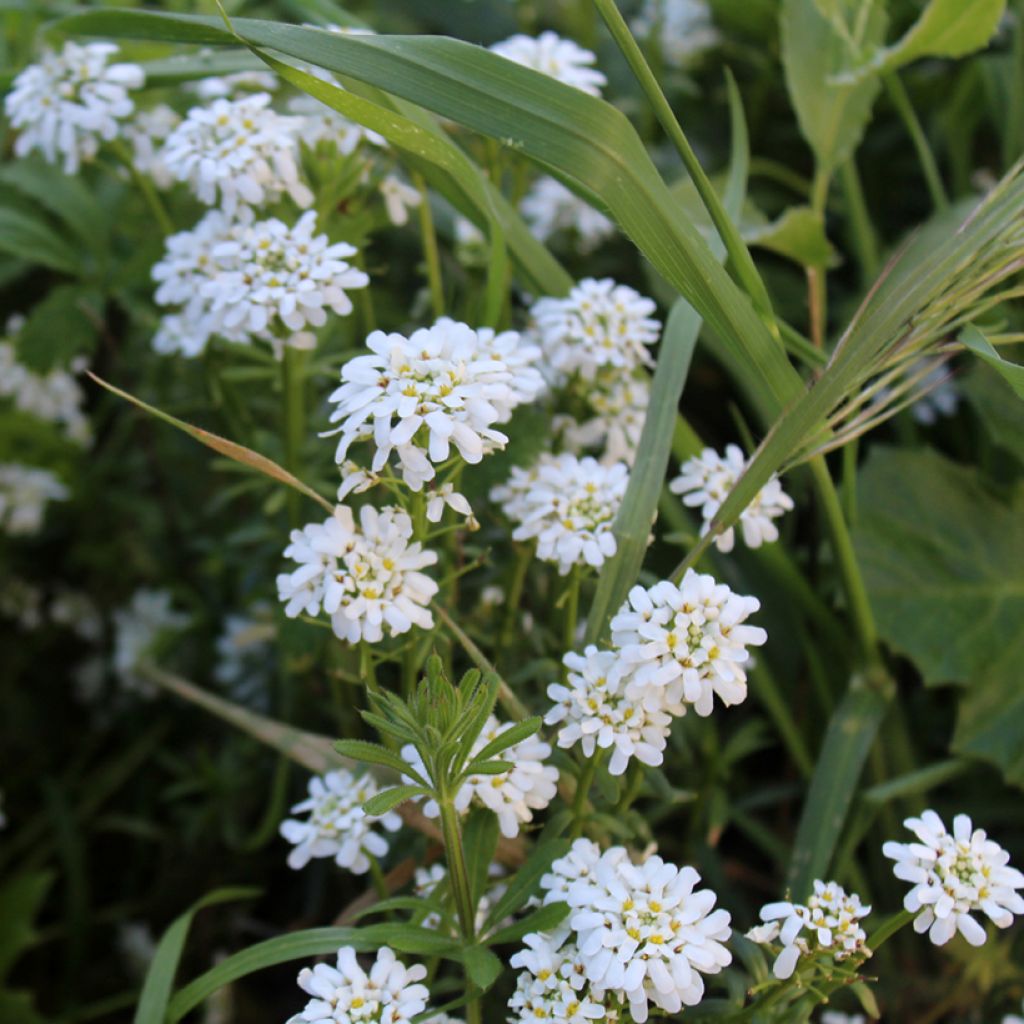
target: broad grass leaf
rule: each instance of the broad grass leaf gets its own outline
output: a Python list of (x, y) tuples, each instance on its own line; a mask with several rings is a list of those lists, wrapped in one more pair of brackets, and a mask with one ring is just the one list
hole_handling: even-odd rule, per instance
[[(802, 133), (814, 152), (820, 172), (828, 174), (846, 160), (858, 146), (871, 115), (871, 111), (880, 83), (874, 78), (848, 84), (833, 82), (834, 76), (852, 63), (851, 43), (838, 32), (835, 23), (822, 13), (816, 0), (783, 0), (781, 11), (782, 57), (787, 87)], [(876, 47), (883, 43), (886, 17), (883, 5), (875, 2), (871, 16), (864, 20), (863, 37), (855, 42), (863, 47)]]
[(134, 1017), (134, 1024), (163, 1024), (165, 1019), (174, 981), (190, 927), (195, 914), (203, 908), (221, 903), (254, 898), (260, 894), (259, 889), (234, 887), (215, 890), (199, 900), (173, 922), (161, 937), (146, 975)]
[(881, 633), (888, 644), (914, 662), (927, 685), (957, 684), (963, 687), (953, 748), (957, 753), (978, 757), (998, 766), (1010, 782), (1024, 786), (1024, 692), (1020, 685), (1020, 666), (1024, 657), (1024, 491), (1019, 484), (1005, 503), (991, 493), (976, 470), (960, 466), (931, 451), (878, 449), (871, 456), (860, 478), (861, 519), (854, 539)]

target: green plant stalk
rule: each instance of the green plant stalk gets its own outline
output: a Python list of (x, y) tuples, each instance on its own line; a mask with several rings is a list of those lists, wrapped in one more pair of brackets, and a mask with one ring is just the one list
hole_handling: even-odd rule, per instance
[[(305, 353), (289, 345), (285, 345), (282, 361), (282, 396), (283, 434), (285, 457), (285, 468), (295, 476), (301, 477), (300, 454), (305, 432)], [(289, 525), (294, 529), (301, 527), (300, 495), (293, 490), (289, 490), (287, 500)]]
[(499, 661), (512, 636), (518, 619), (526, 577), (534, 554), (533, 544), (517, 545), (516, 556), (511, 580), (506, 598), (505, 612), (494, 653), (495, 661)]
[(594, 755), (585, 761), (578, 779), (571, 808), (572, 816), (571, 838), (576, 839), (582, 835), (585, 811), (589, 794), (598, 768), (601, 755), (601, 750), (595, 750)]
[(902, 82), (895, 73), (883, 75), (883, 81), (888, 94), (910, 137), (918, 157), (933, 205), (937, 211), (945, 210), (950, 204), (934, 157), (923, 129)]
[(739, 284), (749, 295), (758, 313), (776, 340), (780, 341), (779, 331), (766, 288), (754, 264), (752, 256), (690, 145), (666, 97), (614, 0), (593, 0), (594, 5), (602, 16), (612, 36), (624, 55), (664, 130), (679, 153), (724, 244), (728, 255), (728, 266)]
[(563, 640), (564, 647), (566, 652), (574, 650), (576, 634), (578, 624), (582, 568), (577, 564), (571, 569), (567, 585)]
[(168, 236), (174, 233), (175, 228), (153, 183), (149, 177), (138, 170), (130, 153), (125, 145), (119, 139), (111, 143), (112, 149), (120, 162), (126, 167), (134, 184), (143, 197), (155, 219), (163, 236)]
[(422, 175), (418, 172), (412, 172), (413, 183), (420, 193), (418, 213), (422, 244), (433, 313), (436, 319), (445, 314), (445, 301), (441, 267), (440, 254), (427, 185)]
[(868, 287), (878, 276), (880, 264), (878, 239), (870, 218), (855, 157), (851, 156), (841, 167), (839, 173), (844, 196), (853, 250), (858, 262), (862, 287)]

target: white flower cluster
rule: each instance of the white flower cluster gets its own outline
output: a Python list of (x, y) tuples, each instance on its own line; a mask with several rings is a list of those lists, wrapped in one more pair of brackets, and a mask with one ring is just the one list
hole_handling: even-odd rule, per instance
[(520, 203), (520, 211), (536, 237), (545, 242), (561, 231), (575, 233), (580, 252), (585, 254), (593, 251), (604, 241), (615, 233), (615, 226), (605, 215), (580, 198), (560, 182), (552, 177), (544, 176), (537, 180)]
[(634, 461), (647, 413), (650, 390), (645, 372), (624, 373), (613, 368), (600, 370), (593, 380), (578, 388), (593, 416), (581, 422), (566, 416), (563, 425), (562, 443), (571, 451), (595, 448), (602, 450), (602, 463), (624, 462), (630, 466)]
[(429, 992), (421, 982), (428, 974), (422, 965), (406, 967), (389, 947), (383, 946), (377, 952), (375, 962), (367, 974), (359, 964), (353, 947), (339, 948), (335, 967), (322, 963), (301, 969), (298, 978), (299, 987), (312, 997), (302, 1012), (291, 1017), (285, 1024), (408, 1024), (426, 1009)]
[[(1003, 1017), (1001, 1024), (1024, 1024), (1024, 1016), (1015, 1014), (1011, 1014)], [(1022, 1003), (1022, 1014), (1024, 1014), (1024, 1003)]]
[(216, 209), (206, 214), (194, 229), (167, 237), (165, 257), (152, 268), (152, 276), (159, 284), (155, 297), (158, 304), (181, 306), (180, 312), (166, 318), (153, 344), (158, 351), (197, 356), (215, 333), (237, 343), (260, 338), (276, 344), (282, 336), (298, 347), (310, 347), (315, 338), (304, 328), (324, 325), (328, 309), (345, 316), (353, 309), (345, 289), (364, 288), (369, 282), (367, 275), (346, 262), (357, 251), (346, 243), (330, 244), (325, 234), (316, 235), (316, 214), (309, 210), (292, 228), (275, 218), (256, 222), (251, 210), (242, 210), (235, 221)]
[(476, 329), (444, 317), (431, 327), (417, 330), (410, 337), (376, 330), (366, 339), (370, 354), (347, 361), (341, 372), (342, 385), (329, 397), (336, 405), (330, 420), (341, 424), (330, 433), (340, 433), (335, 461), (344, 464), (351, 444), (371, 440), (375, 448), (371, 471), (381, 473), (394, 451), (405, 483), (416, 492), (436, 476), (436, 465), (449, 461), (452, 445), (465, 462), (473, 464), (507, 443), (507, 437), (493, 426), (507, 422), (516, 406), (534, 398), (543, 387), (543, 379), (531, 363), (539, 353), (534, 346), (522, 343), (516, 332), (497, 334), (489, 328)]
[[(508, 838), (517, 837), (521, 825), (532, 821), (533, 811), (545, 808), (556, 794), (559, 774), (557, 767), (543, 763), (551, 753), (551, 746), (533, 735), (502, 752), (501, 759), (514, 765), (510, 770), (496, 775), (472, 775), (463, 783), (454, 799), (454, 806), (462, 814), (475, 803), (490, 809), (497, 817), (502, 835)], [(512, 727), (512, 723), (501, 723), (491, 715), (471, 749), (470, 759), (496, 738)], [(422, 777), (432, 782), (420, 754), (410, 743), (401, 749), (402, 757)], [(441, 811), (435, 800), (427, 800), (423, 809), (427, 817), (438, 817)]]
[(310, 778), (308, 785), (308, 797), (291, 808), (291, 814), (308, 815), (304, 820), (289, 818), (282, 821), (279, 831), (283, 838), (294, 845), (287, 862), (292, 869), (302, 869), (314, 858), (333, 858), (336, 864), (356, 874), (364, 874), (371, 868), (370, 856), (381, 858), (388, 852), (389, 843), (374, 827), (379, 826), (389, 832), (395, 832), (402, 826), (401, 818), (393, 811), (376, 818), (366, 815), (362, 805), (381, 791), (370, 774), (356, 775), (343, 768)]
[(24, 536), (38, 533), (42, 527), (47, 506), (50, 502), (67, 500), (69, 491), (52, 472), (46, 469), (23, 465), (18, 463), (0, 463), (0, 532), (15, 536)]
[(615, 554), (617, 544), (611, 527), (628, 486), (628, 467), (623, 463), (604, 465), (591, 458), (564, 453), (560, 455), (545, 454), (529, 469), (514, 467), (508, 482), (492, 489), (490, 499), (502, 505), (506, 515), (518, 524), (511, 536), (517, 541), (537, 539), (537, 558), (556, 563), (560, 574), (565, 575), (577, 564), (598, 567)]
[[(19, 363), (14, 346), (9, 342), (0, 340), (0, 398), (10, 398), (15, 409), (41, 420), (60, 425), (68, 439), (85, 446), (91, 441), (92, 433), (89, 421), (83, 410), (84, 394), (73, 373), (56, 367), (45, 374), (39, 374)], [(8, 335), (18, 323), (18, 318), (12, 318), (8, 325)]]
[(383, 638), (385, 625), (390, 636), (402, 635), (415, 625), (428, 630), (434, 623), (428, 604), (438, 590), (437, 584), (420, 570), (437, 563), (437, 555), (412, 540), (412, 521), (406, 513), (394, 507), (377, 508), (362, 506), (357, 527), (350, 507), (338, 506), (331, 518), (292, 531), (284, 556), (298, 562), (297, 570), (277, 576), (278, 593), (288, 617), (293, 618), (302, 613), (315, 617), (322, 610), (330, 616), (335, 635), (352, 643), (362, 640), (377, 642)]
[(166, 590), (140, 589), (135, 591), (127, 605), (115, 611), (113, 616), (115, 636), (113, 656), (113, 667), (124, 689), (151, 698), (157, 691), (156, 686), (138, 673), (138, 666), (156, 651), (157, 646), (171, 633), (185, 628), (190, 622), (189, 616), (172, 608), (172, 595)]
[(647, 348), (658, 340), (661, 324), (653, 318), (655, 303), (628, 286), (615, 283), (612, 279), (582, 279), (565, 298), (545, 297), (535, 302), (530, 311), (533, 328), (543, 350), (545, 358), (555, 372), (569, 376), (577, 373), (587, 381), (592, 381), (600, 368), (611, 367), (632, 372), (636, 367), (652, 363)]
[(566, 684), (552, 683), (546, 693), (554, 703), (544, 720), (549, 726), (563, 723), (558, 733), (558, 746), (568, 748), (579, 742), (585, 755), (592, 758), (597, 748), (613, 750), (608, 772), (621, 776), (633, 756), (645, 764), (654, 766), (662, 763), (672, 719), (667, 712), (659, 708), (649, 709), (641, 702), (628, 698), (625, 691), (628, 677), (621, 673), (621, 658), (616, 651), (602, 651), (590, 644), (582, 654), (567, 652), (563, 660), (569, 670)]
[[(386, 146), (386, 140), (378, 134), (350, 120), (311, 95), (304, 93), (290, 99), (286, 105), (289, 113), (302, 119), (300, 138), (307, 146), (315, 147), (321, 144), (332, 144), (341, 155), (350, 155), (364, 142), (376, 146)], [(309, 69), (317, 78), (329, 75), (321, 69)]]
[(745, 620), (760, 607), (756, 598), (737, 595), (711, 577), (689, 570), (679, 586), (664, 580), (649, 588), (633, 587), (627, 602), (611, 620), (612, 644), (610, 651), (588, 646), (582, 655), (571, 651), (563, 659), (568, 670), (567, 683), (551, 683), (547, 692), (553, 704), (544, 721), (561, 725), (557, 744), (565, 749), (579, 743), (588, 758), (598, 749), (612, 751), (609, 773), (622, 775), (632, 757), (647, 765), (661, 765), (673, 717), (682, 716), (691, 705), (701, 717), (712, 713), (715, 694), (726, 707), (744, 701), (747, 691), (744, 663), (750, 658), (746, 647), (763, 644), (768, 636), (762, 628), (745, 624)]
[(281, 85), (275, 73), (268, 71), (243, 71), (221, 76), (210, 76), (191, 83), (188, 87), (197, 97), (205, 102), (221, 98), (231, 98), (247, 92), (273, 92)]
[(22, 157), (38, 149), (49, 163), (61, 162), (66, 174), (76, 174), (82, 162), (95, 158), (101, 142), (114, 140), (123, 129), (122, 121), (135, 109), (128, 91), (143, 87), (145, 76), (141, 66), (126, 63), (110, 64), (109, 60), (119, 49), (113, 44), (100, 42), (83, 45), (68, 41), (59, 53), (47, 50), (36, 64), (29, 65), (16, 76), (11, 89), (5, 98), (5, 112), (12, 126), (19, 132), (14, 145), (15, 155)]
[(574, 942), (566, 941), (566, 931), (560, 930), (554, 933), (535, 933), (524, 936), (526, 947), (511, 958), (510, 965), (522, 970), (517, 979), (517, 987), (507, 1005), (514, 1015), (508, 1018), (509, 1024), (535, 1024), (540, 1019), (570, 1024), (588, 1024), (596, 1019), (614, 1024), (621, 1019), (613, 995), (594, 990), (587, 981), (579, 951)]
[(275, 200), (285, 193), (302, 209), (313, 202), (313, 194), (299, 178), (298, 146), (303, 124), (302, 119), (279, 114), (269, 107), (271, 97), (264, 92), (234, 100), (218, 98), (208, 106), (192, 108), (184, 119), (168, 136), (160, 156), (161, 163), (175, 180), (187, 183), (199, 200), (207, 205), (218, 205), (230, 216), (240, 206), (259, 206)]
[(167, 104), (159, 104), (149, 109), (140, 111), (125, 127), (125, 136), (132, 148), (132, 162), (137, 171), (150, 177), (158, 188), (167, 189), (174, 183), (174, 177), (164, 164), (162, 147), (171, 133), (181, 122), (181, 116)]
[(791, 977), (802, 954), (806, 957), (826, 950), (837, 961), (868, 952), (865, 944), (867, 936), (859, 921), (870, 913), (871, 907), (862, 905), (858, 894), (848, 894), (837, 883), (814, 880), (812, 895), (806, 904), (779, 902), (764, 905), (759, 914), (764, 925), (751, 930), (747, 937), (758, 943), (769, 944), (778, 940), (782, 947), (773, 965), (773, 973), (781, 980)]
[(820, 1018), (820, 1024), (868, 1024), (868, 1018), (862, 1014), (848, 1014), (837, 1011), (824, 1011)]
[(715, 45), (719, 38), (707, 0), (645, 0), (641, 13), (633, 22), (633, 30), (642, 38), (656, 37), (663, 57), (669, 65), (680, 68), (690, 64), (695, 57)]
[[(669, 483), (669, 490), (682, 496), (683, 502), (687, 507), (700, 507), (703, 520), (702, 534), (707, 532), (715, 515), (749, 464), (738, 445), (731, 444), (726, 447), (724, 458), (711, 448), (705, 448), (700, 455), (687, 460), (681, 467), (680, 475)], [(795, 507), (792, 498), (784, 492), (778, 478), (773, 476), (743, 511), (739, 523), (745, 544), (752, 548), (776, 541), (779, 535), (774, 520)], [(715, 537), (715, 545), (721, 552), (730, 552), (734, 547), (735, 529), (731, 527)]]
[(918, 933), (928, 932), (931, 942), (940, 946), (949, 941), (958, 930), (971, 945), (980, 946), (986, 941), (986, 930), (971, 914), (978, 910), (999, 928), (1009, 928), (1015, 915), (1024, 914), (1024, 900), (1018, 890), (1024, 889), (1024, 874), (1009, 865), (1009, 854), (981, 829), (973, 829), (971, 819), (962, 813), (954, 817), (952, 833), (948, 832), (940, 817), (932, 810), (925, 810), (919, 818), (908, 818), (903, 824), (917, 836), (917, 841), (906, 844), (890, 841), (883, 845), (883, 854), (896, 862), (893, 869), (896, 877), (913, 884), (904, 901), (905, 910), (916, 914), (913, 926)]
[[(602, 853), (591, 840), (577, 840), (567, 856), (553, 863), (551, 872), (541, 879), (545, 903), (566, 902), (570, 905), (571, 945), (564, 947), (571, 964), (559, 964), (556, 972), (578, 992), (587, 982), (590, 1000), (602, 1006), (609, 996), (627, 1001), (631, 1019), (640, 1024), (647, 1021), (650, 1003), (671, 1015), (700, 1002), (704, 993), (703, 975), (716, 974), (732, 961), (725, 944), (731, 935), (730, 915), (722, 909), (713, 910), (716, 898), (712, 891), (695, 889), (701, 877), (690, 867), (680, 868), (654, 855), (641, 864), (632, 863), (624, 847), (614, 847)], [(543, 942), (526, 938), (527, 945), (538, 954), (547, 952)], [(557, 950), (568, 935), (564, 930), (551, 937)], [(518, 962), (527, 966), (527, 954)]]
[(539, 72), (591, 95), (599, 96), (607, 80), (604, 74), (592, 66), (597, 62), (595, 54), (572, 41), (561, 37), (551, 31), (545, 31), (536, 37), (520, 34), (515, 35), (490, 47), (491, 51), (511, 61)]

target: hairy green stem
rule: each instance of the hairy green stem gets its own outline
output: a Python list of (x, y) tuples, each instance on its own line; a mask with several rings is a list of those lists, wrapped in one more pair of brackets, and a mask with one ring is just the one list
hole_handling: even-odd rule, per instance
[(571, 809), (572, 819), (571, 838), (575, 839), (581, 837), (583, 831), (587, 801), (599, 764), (601, 756), (601, 750), (596, 750), (593, 756), (585, 761), (578, 779)]
[(420, 201), (418, 211), (422, 245), (423, 249), (433, 313), (435, 317), (443, 317), (445, 310), (445, 301), (438, 241), (429, 199), (429, 191), (422, 175), (415, 171), (412, 175), (414, 184), (420, 194)]
[[(475, 940), (475, 911), (466, 862), (458, 813), (455, 809), (452, 794), (438, 792), (442, 833), (449, 873), (450, 884), (457, 911), (462, 938), (467, 945)], [(480, 1021), (480, 1006), (478, 998), (467, 1005), (467, 1019)], [(473, 986), (467, 974), (466, 982), (467, 990)]]
[(950, 205), (934, 155), (928, 142), (924, 131), (902, 82), (895, 73), (884, 75), (883, 80), (888, 94), (910, 137), (918, 158), (933, 205), (936, 210), (944, 210)]

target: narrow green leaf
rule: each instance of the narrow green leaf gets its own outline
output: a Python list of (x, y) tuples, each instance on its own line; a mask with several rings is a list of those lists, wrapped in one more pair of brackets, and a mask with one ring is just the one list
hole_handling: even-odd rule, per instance
[(560, 838), (541, 842), (531, 852), (528, 859), (509, 882), (505, 894), (493, 905), (484, 925), (484, 933), (520, 909), (537, 891), (542, 877), (550, 868), (553, 861), (565, 855), (571, 846), (570, 840)]
[(991, 366), (1006, 380), (1019, 398), (1024, 399), (1024, 365), (1012, 363), (1002, 357), (983, 333), (975, 325), (969, 325), (961, 334), (959, 340), (964, 346)]
[(384, 766), (389, 768), (400, 774), (411, 774), (410, 767), (398, 754), (379, 744), (367, 741), (351, 739), (336, 741), (333, 745), (334, 750), (345, 757), (358, 762)]
[(684, 300), (678, 300), (671, 310), (663, 334), (646, 417), (626, 492), (613, 526), (617, 546), (615, 555), (602, 566), (588, 617), (585, 643), (596, 643), (604, 633), (612, 617), (622, 604), (639, 575), (667, 469), (681, 397), (701, 324), (699, 316)]
[(481, 991), (487, 991), (494, 983), (502, 972), (502, 963), (494, 953), (485, 947), (480, 945), (465, 947), (462, 953), (462, 960), (469, 978)]
[(535, 716), (521, 722), (515, 723), (483, 747), (474, 756), (474, 760), (483, 762), (495, 757), (504, 751), (532, 736), (538, 732), (542, 724), (542, 718)]
[(794, 899), (801, 902), (811, 894), (813, 879), (828, 877), (827, 872), (867, 757), (888, 708), (888, 696), (864, 680), (855, 680), (834, 713), (828, 725), (794, 842), (787, 883)]
[(403, 785), (389, 788), (369, 799), (363, 804), (363, 810), (368, 816), (379, 817), (393, 810), (402, 803), (418, 797), (430, 795), (430, 791), (421, 786), (411, 785)]
[(29, 206), (17, 209), (0, 205), (0, 251), (76, 277), (81, 272), (81, 260), (79, 254), (39, 215), (34, 213)]
[(268, 477), (293, 488), (318, 503), (329, 513), (333, 513), (335, 507), (315, 491), (269, 458), (241, 445), (178, 419), (146, 403), (89, 372), (89, 376), (100, 386), (189, 435), (196, 440), (217, 452)]
[(548, 931), (560, 925), (570, 913), (569, 904), (556, 902), (541, 907), (525, 917), (489, 936), (487, 940), (489, 945), (501, 945), (518, 941), (527, 933)]
[(234, 887), (215, 890), (199, 900), (173, 922), (161, 938), (147, 972), (134, 1017), (134, 1024), (164, 1024), (175, 976), (194, 915), (203, 908), (221, 903), (256, 898), (259, 894), (259, 889)]
[(506, 773), (513, 769), (514, 765), (507, 761), (499, 760), (477, 761), (475, 760), (468, 763), (464, 769), (465, 776), (474, 775), (498, 775)]
[(415, 896), (399, 896), (377, 901), (357, 911), (353, 916), (353, 920), (359, 920), (370, 915), (387, 913), (397, 910), (408, 911), (418, 914), (430, 912), (441, 914), (443, 910), (441, 903), (431, 897)]

